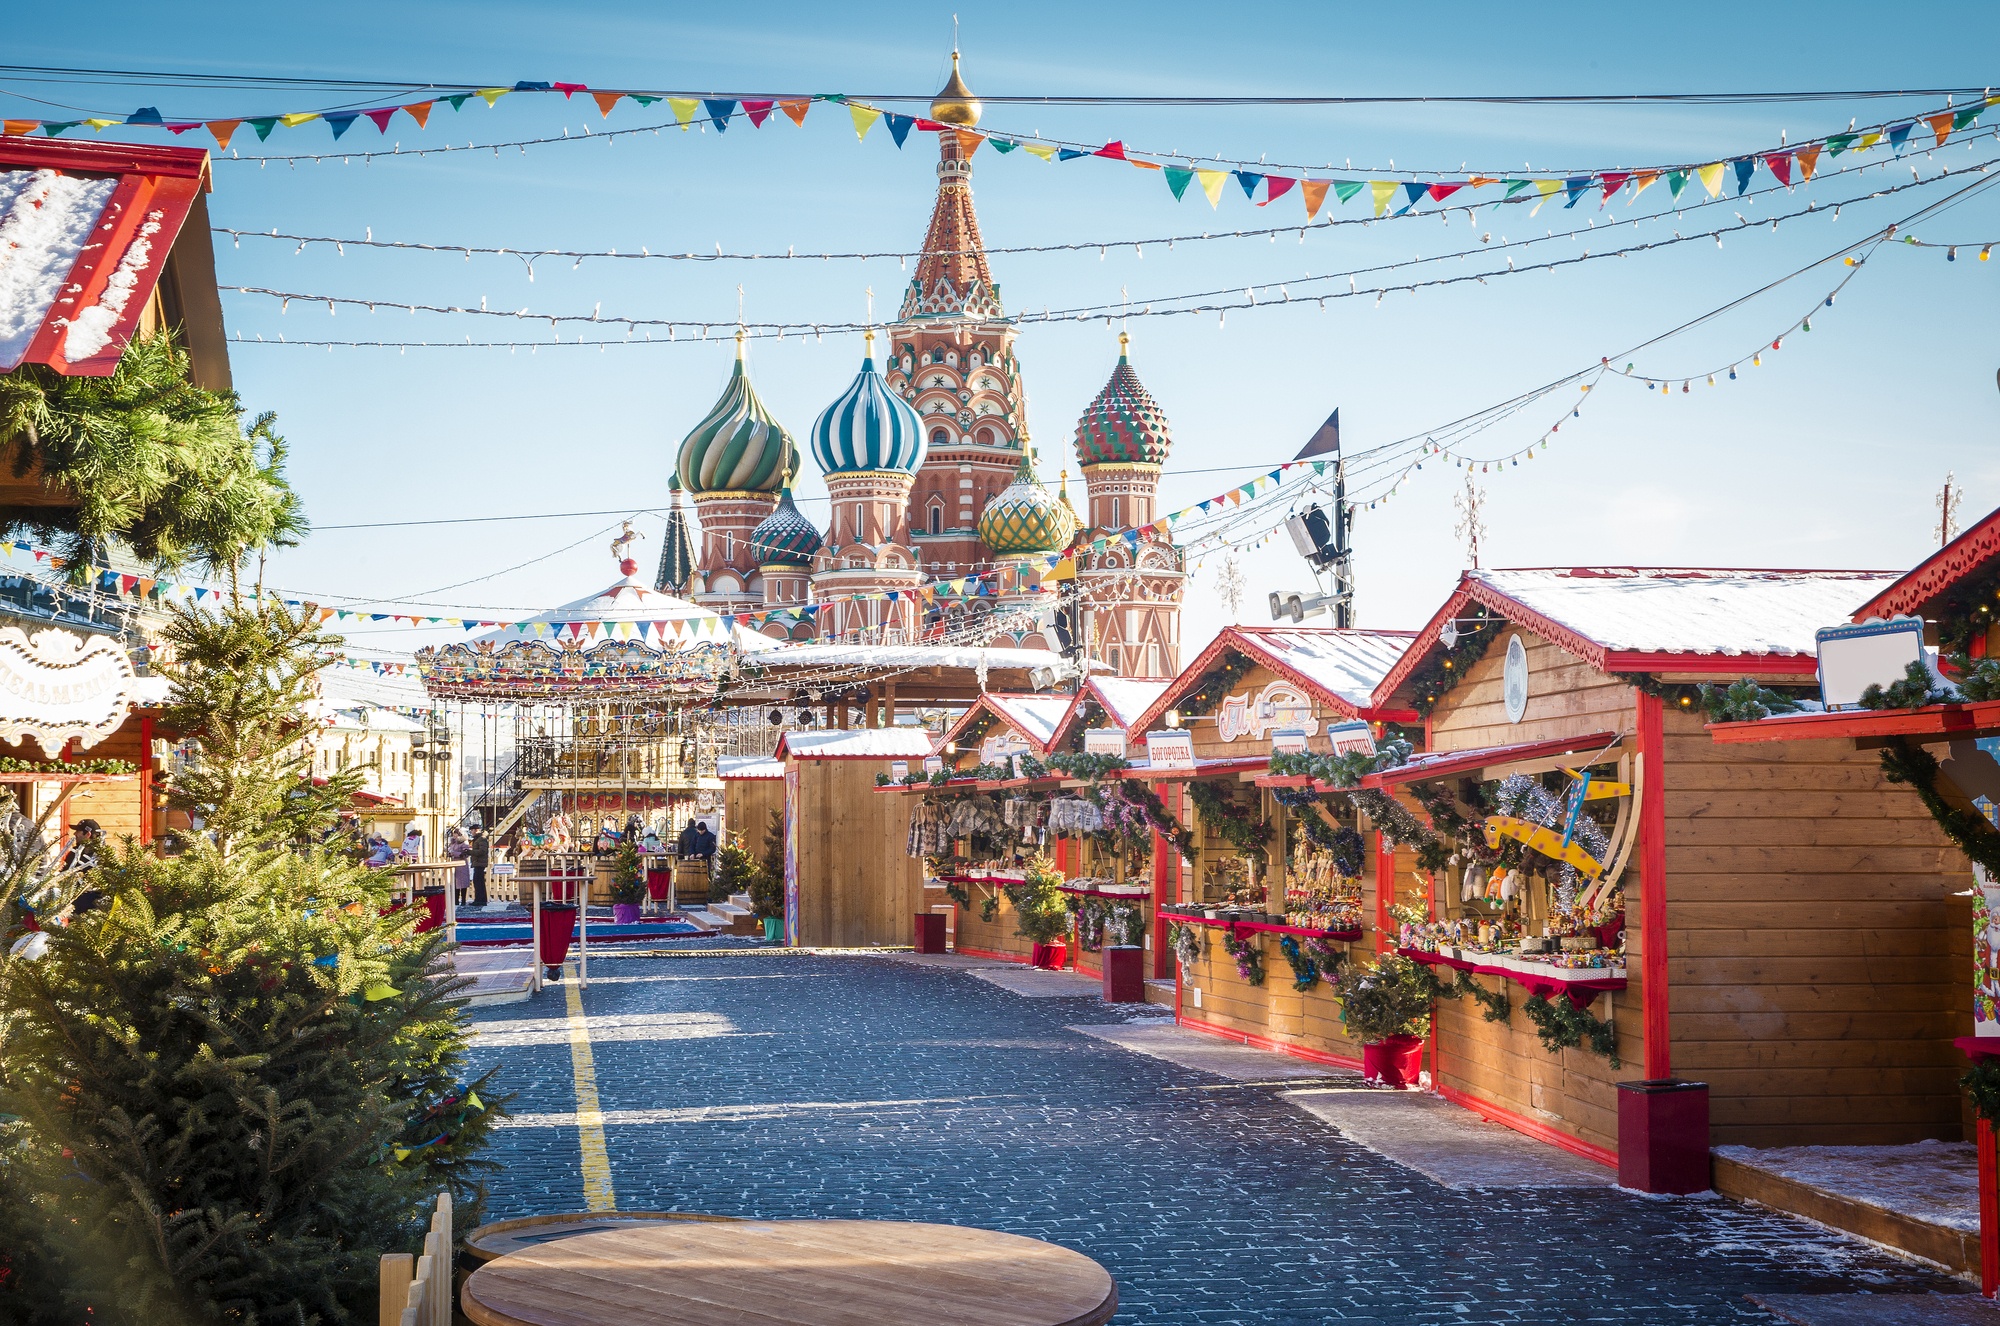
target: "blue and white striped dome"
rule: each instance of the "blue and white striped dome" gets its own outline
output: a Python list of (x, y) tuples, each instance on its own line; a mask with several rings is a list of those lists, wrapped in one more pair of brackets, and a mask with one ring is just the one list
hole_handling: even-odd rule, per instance
[(891, 389), (876, 368), (871, 349), (852, 385), (818, 417), (811, 431), (811, 448), (822, 470), (828, 474), (879, 471), (900, 471), (914, 474), (923, 462), (926, 446), (921, 420), (913, 408)]

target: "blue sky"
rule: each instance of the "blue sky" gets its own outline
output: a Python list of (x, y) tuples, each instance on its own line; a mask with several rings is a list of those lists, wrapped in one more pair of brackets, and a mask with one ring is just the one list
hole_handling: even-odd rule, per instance
[[(1784, 349), (1714, 390), (1677, 380), (1747, 355), (1811, 307), (1842, 275), (1825, 267), (1641, 357), (1640, 371), (1677, 379), (1669, 396), (1607, 381), (1546, 455), (1487, 475), (1485, 563), (1905, 567), (1935, 546), (1935, 490), (1955, 470), (1969, 519), (2000, 503), (2000, 352), (1991, 331), (2000, 263), (1975, 261), (1977, 243), (2000, 239), (2000, 206), (1984, 195), (1914, 229), (1965, 251), (1887, 247)], [(1991, 139), (1816, 183), (1540, 248), (1560, 256), (1819, 206), (1818, 214), (1699, 243), (1433, 291), (1197, 317), (1133, 318), (1134, 361), (1174, 425), (1166, 504), (1196, 501), (1288, 458), (1335, 405), (1350, 449), (1422, 434), (1733, 300), (1957, 188), (1945, 183), (1831, 211), (1836, 200), (2000, 155)], [(1934, 21), (1857, 5), (1681, 5), (1629, 17), (1599, 9), (1465, 5), (1023, 5), (960, 9), (966, 78), (977, 92), (1161, 95), (1661, 92), (1977, 86), (1997, 76), (1978, 57), (2000, 48), (2000, 14), (1964, 8)], [(802, 129), (786, 122), (394, 161), (218, 164), (212, 215), (222, 227), (522, 248), (678, 251), (903, 250), (919, 242), (934, 189), (934, 141), (915, 133), (900, 153), (880, 127), (860, 144), (839, 108), (816, 105)], [(663, 506), (677, 444), (724, 384), (731, 350), (723, 339), (596, 351), (237, 349), (232, 364), (248, 406), (277, 411), (317, 525)], [(948, 70), (952, 5), (705, 7), (408, 3), (384, 10), (100, 5), (87, 24), (47, 6), (10, 17), (10, 63), (283, 75), (865, 93), (929, 92)], [(1369, 264), (1457, 252), (1507, 240), (1618, 221), (1647, 208), (1491, 208), (1276, 236), (1130, 247), (1130, 240), (1264, 227), (1303, 217), (1297, 202), (1174, 200), (1157, 175), (1093, 160), (1054, 165), (980, 152), (974, 190), (989, 247), (1126, 240), (1124, 250), (994, 257), (1005, 300), (1018, 311), (1293, 282)], [(1933, 108), (1919, 100), (1714, 107), (989, 108), (983, 128), (1225, 157), (1328, 164), (1338, 176), (1383, 166), (1490, 173), (1706, 161)], [(741, 295), (749, 318), (840, 322), (894, 307), (908, 274), (898, 262), (540, 263), (531, 282), (519, 260), (217, 240), (223, 283), (364, 299), (729, 320)], [(536, 609), (592, 591), (611, 577), (604, 516), (321, 533), (275, 562), (274, 579), (315, 595), (420, 601), (440, 616)], [(1464, 475), (1432, 463), (1356, 524), (1362, 624), (1416, 626), (1442, 601), (1464, 560), (1452, 502)], [(1073, 322), (1026, 327), (1019, 340), (1044, 478), (1068, 466), (1074, 421), (1116, 362), (1115, 327)], [(341, 308), (227, 294), (230, 330), (273, 339), (532, 338), (526, 324)], [(665, 108), (622, 104), (606, 122), (588, 101), (519, 96), (391, 128), (403, 149), (669, 123)], [(756, 344), (751, 370), (763, 398), (798, 436), (856, 371), (858, 336)], [(157, 103), (173, 119), (321, 108), (327, 94), (35, 86), (0, 75), (5, 114), (37, 114), (25, 94), (117, 111)], [(1264, 620), (1263, 592), (1308, 581), (1284, 538), (1238, 554), (1252, 591), (1242, 618)], [(1516, 450), (1561, 414), (1553, 398), (1468, 444), (1475, 456)], [(333, 151), (318, 124), (236, 141), (241, 154)], [(1188, 600), (1191, 646), (1222, 623), (1210, 555)], [(405, 651), (425, 636), (380, 628), (351, 635), (358, 650)], [(657, 557), (659, 518), (645, 516), (642, 558)], [(383, 147), (364, 120), (339, 146)], [(809, 463), (802, 497), (825, 492)]]

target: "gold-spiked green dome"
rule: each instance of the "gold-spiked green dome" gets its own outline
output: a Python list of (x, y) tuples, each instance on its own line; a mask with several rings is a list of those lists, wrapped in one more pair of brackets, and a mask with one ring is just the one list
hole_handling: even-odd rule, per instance
[(1025, 453), (1012, 483), (988, 503), (977, 522), (980, 538), (995, 555), (1051, 553), (1067, 548), (1077, 532), (1077, 517), (1067, 504), (1049, 493), (1036, 476), (1030, 455)]
[(790, 435), (766, 408), (752, 386), (746, 372), (743, 334), (738, 332), (736, 359), (731, 377), (718, 401), (681, 443), (676, 470), (683, 485), (693, 495), (721, 492), (779, 493), (799, 467), (799, 453)]

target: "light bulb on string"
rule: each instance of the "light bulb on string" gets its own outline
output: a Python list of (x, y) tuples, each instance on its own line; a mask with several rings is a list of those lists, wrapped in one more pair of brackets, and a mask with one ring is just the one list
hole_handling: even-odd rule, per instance
[(1948, 261), (1955, 262), (1957, 255), (1957, 246), (1953, 245), (1948, 247), (1946, 255)]
[(1757, 355), (1753, 355), (1752, 366), (1761, 366), (1761, 354)]
[(1993, 245), (1989, 243), (1982, 247), (1978, 256), (1979, 261), (1989, 261)]
[(1738, 375), (1735, 366), (1732, 365), (1728, 374), (1729, 380), (1737, 380)]

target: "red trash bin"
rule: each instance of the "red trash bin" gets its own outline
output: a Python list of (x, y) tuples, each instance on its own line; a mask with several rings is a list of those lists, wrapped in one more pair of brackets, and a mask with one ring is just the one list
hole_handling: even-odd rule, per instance
[(916, 913), (913, 917), (913, 945), (915, 952), (922, 954), (942, 954), (946, 952), (946, 935), (945, 916), (937, 913)]
[(414, 932), (420, 934), (442, 927), (446, 918), (446, 890), (442, 888), (426, 888), (417, 892), (426, 914), (418, 921)]
[(657, 904), (669, 901), (671, 889), (671, 870), (664, 867), (647, 868), (646, 875), (646, 884), (650, 899)]
[(574, 905), (552, 905), (544, 903), (540, 908), (539, 956), (544, 967), (558, 967), (563, 962), (574, 939), (578, 910)]
[(1101, 951), (1102, 967), (1102, 995), (1107, 1002), (1121, 1003), (1132, 1002), (1144, 1003), (1145, 998), (1144, 975), (1144, 950), (1136, 946), (1105, 946)]
[(1711, 1188), (1708, 1084), (1669, 1078), (1618, 1082), (1618, 1127), (1619, 1185), (1636, 1191), (1667, 1194), (1691, 1194)]

